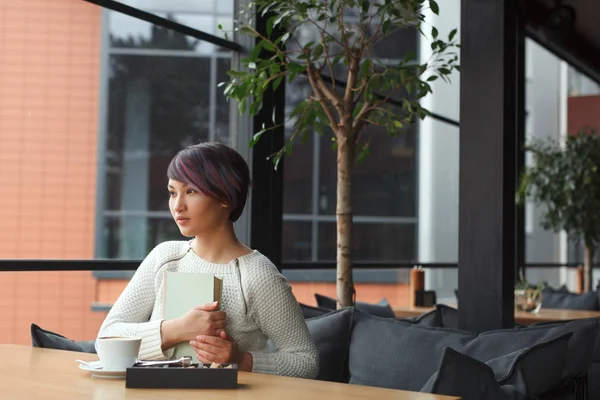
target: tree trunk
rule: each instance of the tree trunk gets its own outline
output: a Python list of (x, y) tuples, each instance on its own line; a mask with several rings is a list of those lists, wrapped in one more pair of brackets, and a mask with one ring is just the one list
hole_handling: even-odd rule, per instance
[(337, 199), (336, 208), (337, 230), (337, 288), (338, 308), (348, 306), (354, 305), (354, 296), (355, 292), (354, 288), (352, 272), (352, 179), (355, 151), (355, 145), (353, 139), (346, 137), (339, 137), (342, 135), (338, 136), (337, 161)]
[(592, 290), (593, 271), (592, 266), (593, 259), (594, 253), (594, 247), (586, 244), (584, 252), (584, 261), (583, 276), (584, 280), (583, 291), (588, 292)]

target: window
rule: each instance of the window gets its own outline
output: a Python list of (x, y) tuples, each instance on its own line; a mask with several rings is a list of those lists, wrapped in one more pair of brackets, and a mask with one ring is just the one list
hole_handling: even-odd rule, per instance
[[(382, 128), (364, 130), (365, 137), (371, 138), (371, 154), (360, 164), (355, 167), (353, 180), (354, 220), (354, 258), (360, 262), (412, 260), (416, 258), (416, 129), (412, 127), (392, 138)], [(327, 132), (322, 136), (315, 132), (303, 141), (297, 139), (290, 157), (286, 156), (284, 171), (283, 260), (288, 262), (301, 261), (334, 261), (336, 245), (335, 209), (336, 205), (336, 154), (332, 148), (331, 133)], [(378, 56), (393, 63), (410, 51), (416, 52), (417, 36), (416, 30), (407, 29), (398, 31), (375, 49)], [(286, 87), (286, 119), (297, 104), (313, 94), (308, 81), (298, 78)], [(299, 43), (311, 41), (317, 32), (309, 28), (299, 32)], [(335, 76), (338, 80), (345, 80), (344, 70), (340, 67)], [(290, 138), (293, 122), (286, 127), (286, 137)]]
[[(104, 184), (101, 188), (103, 206), (98, 220), (101, 225), (101, 233), (96, 237), (98, 257), (136, 259), (143, 258), (153, 246), (165, 240), (183, 239), (173, 222), (168, 209), (166, 169), (173, 155), (184, 146), (206, 140), (229, 141), (229, 104), (217, 85), (226, 79), (226, 71), (230, 69), (231, 52), (206, 42), (114, 12), (108, 12), (109, 35), (107, 73), (107, 125), (105, 141), (100, 147), (106, 150), (99, 156), (103, 163)], [(216, 9), (185, 9), (182, 4), (170, 9), (158, 1), (143, 4), (150, 9), (155, 5), (168, 19), (215, 34), (219, 23), (226, 19), (231, 22), (232, 16)]]

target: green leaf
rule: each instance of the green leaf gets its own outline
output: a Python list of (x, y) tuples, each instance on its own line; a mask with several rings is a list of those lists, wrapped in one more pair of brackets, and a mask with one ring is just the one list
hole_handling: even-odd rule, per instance
[(296, 73), (300, 73), (305, 71), (306, 69), (306, 65), (302, 65), (294, 62), (290, 62), (287, 66), (288, 70), (291, 72)]
[(453, 29), (450, 33), (448, 39), (448, 41), (452, 41), (457, 33), (457, 29)]
[(356, 161), (355, 159), (356, 164), (359, 164), (363, 162), (368, 155), (370, 155), (370, 143), (368, 142), (358, 146), (357, 150)]
[(432, 27), (431, 34), (434, 39), (436, 39), (437, 38), (439, 33), (437, 29), (434, 27)]
[(438, 76), (434, 75), (430, 76), (427, 80), (429, 82), (436, 81), (434, 80), (438, 79)]
[(276, 50), (275, 46), (269, 42), (267, 41), (263, 41), (263, 47), (267, 50), (273, 52), (277, 51)]
[(282, 36), (278, 38), (277, 39), (275, 42), (277, 44), (281, 43), (284, 44), (286, 43), (290, 36), (290, 32), (287, 32)]
[(269, 71), (271, 76), (277, 75), (280, 71), (280, 67), (278, 64), (274, 62), (275, 63), (271, 63), (269, 67)]
[(280, 76), (274, 80), (273, 87), (274, 90), (277, 90), (281, 83), (282, 83), (284, 76)]
[(250, 141), (249, 142), (249, 146), (251, 147), (255, 145), (261, 137), (266, 131), (266, 129), (262, 129), (262, 130), (254, 134)]
[(388, 20), (385, 21), (382, 26), (382, 31), (383, 35), (388, 35), (390, 32), (392, 28), (392, 21), (388, 19)]
[(266, 27), (267, 37), (271, 37), (275, 20), (277, 17), (275, 16), (269, 17), (266, 23)]
[(439, 7), (436, 1), (432, 0), (429, 0), (430, 9), (431, 9), (434, 14), (439, 15)]
[(416, 59), (416, 54), (414, 51), (410, 51), (406, 53), (403, 58), (403, 63), (408, 63), (411, 61)]
[(323, 53), (324, 48), (322, 44), (320, 43), (316, 45), (312, 52), (313, 56), (313, 59), (318, 59)]

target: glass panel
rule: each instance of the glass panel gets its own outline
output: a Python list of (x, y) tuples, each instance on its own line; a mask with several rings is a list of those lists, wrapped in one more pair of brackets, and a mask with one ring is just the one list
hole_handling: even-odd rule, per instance
[[(313, 174), (314, 146), (313, 135), (308, 135), (303, 142), (302, 138), (296, 138), (291, 157), (286, 156), (284, 166), (284, 195), (283, 206), (285, 214), (312, 214)], [(310, 96), (310, 86), (307, 80), (298, 79), (286, 86), (286, 114), (289, 115), (298, 104)], [(293, 120), (286, 124), (285, 136), (287, 140), (293, 134)]]
[[(162, 57), (144, 56), (112, 55), (111, 63), (108, 144), (108, 151), (111, 156), (107, 159), (110, 182), (106, 189), (109, 202), (113, 210), (125, 207), (126, 190), (131, 181), (127, 181), (126, 175), (151, 191), (148, 199), (135, 202), (138, 210), (147, 202), (149, 210), (168, 210), (168, 199), (165, 194), (166, 180), (166, 169), (173, 155), (184, 146), (210, 138), (210, 86), (217, 83), (210, 80), (210, 60), (205, 58)], [(146, 191), (134, 189), (128, 195), (146, 195)]]
[(311, 259), (311, 244), (312, 232), (311, 228), (312, 224), (308, 222), (284, 221), (283, 225), (282, 246), (282, 259), (285, 261), (306, 261)]
[[(214, 130), (214, 140), (221, 141), (219, 142), (227, 143), (229, 139), (229, 128), (231, 116), (229, 101), (224, 94), (222, 88), (216, 87), (211, 83), (211, 90), (216, 91), (216, 114)], [(216, 80), (217, 84), (225, 81), (229, 79), (227, 73), (231, 68), (231, 62), (230, 58), (218, 58), (216, 61)]]
[[(168, 164), (176, 152), (185, 146), (205, 140), (229, 141), (229, 103), (217, 86), (219, 82), (224, 81), (231, 62), (229, 55), (198, 56), (192, 52), (197, 42), (181, 34), (155, 27), (151, 30), (152, 44), (148, 46), (138, 41), (129, 41), (115, 54), (110, 55), (110, 64), (108, 94), (108, 126), (106, 134), (106, 173), (104, 191), (104, 229), (99, 251), (106, 257), (141, 258), (156, 244), (166, 239), (181, 238), (176, 226), (170, 219), (166, 189)], [(190, 56), (174, 55), (163, 50), (186, 50), (190, 50)], [(154, 46), (162, 50), (147, 50)]]
[[(416, 136), (414, 126), (391, 138), (383, 128), (363, 129), (362, 139), (371, 143), (370, 154), (363, 163), (356, 166), (353, 181), (354, 215), (359, 217), (400, 218), (407, 219), (395, 221), (386, 220), (385, 223), (414, 223), (416, 216)], [(323, 215), (330, 216), (335, 215), (336, 189), (336, 154), (332, 149), (331, 132), (326, 132), (310, 145), (296, 144), (291, 157), (286, 157), (284, 167), (285, 180), (284, 189), (284, 218), (308, 220), (321, 223)], [(417, 50), (416, 32), (407, 29), (396, 32), (381, 46), (374, 50), (378, 57), (401, 58), (408, 52)], [(298, 79), (286, 88), (286, 116), (290, 115), (295, 106), (312, 95), (312, 90), (306, 80)], [(312, 26), (307, 25), (297, 32), (297, 38), (299, 45), (319, 38), (319, 31)], [(362, 253), (363, 260), (370, 259), (383, 260), (381, 253), (370, 254)], [(343, 81), (346, 79), (343, 66), (335, 71), (336, 78)], [(313, 260), (322, 259), (322, 250), (313, 249)], [(293, 121), (289, 121), (286, 132), (289, 137), (293, 129)], [(411, 259), (414, 255), (414, 232), (410, 232), (412, 239)], [(290, 46), (294, 46), (297, 41), (290, 41)], [(375, 230), (373, 234), (382, 234)], [(318, 243), (323, 239), (319, 235)], [(396, 97), (401, 100), (401, 93)]]
[[(416, 183), (415, 130), (411, 129), (394, 137), (387, 135), (384, 128), (377, 127), (363, 132), (365, 140), (372, 138), (370, 149), (370, 153), (363, 162), (357, 165), (354, 170), (353, 187), (354, 214), (362, 216), (415, 217)], [(334, 215), (336, 204), (336, 154), (332, 149), (330, 136), (321, 137), (319, 196), (319, 214)]]
[[(527, 140), (536, 139), (562, 141), (568, 134), (572, 134), (587, 126), (599, 128), (597, 111), (600, 106), (600, 86), (529, 38), (526, 42), (526, 62), (527, 84), (526, 88), (527, 114)], [(529, 203), (526, 208), (526, 263), (547, 264), (579, 263), (583, 261), (583, 245), (573, 238), (544, 229), (541, 224), (545, 209), (543, 205)], [(526, 267), (526, 279), (532, 283), (546, 282), (555, 287), (565, 284), (572, 292), (577, 290), (577, 279), (575, 269), (560, 269), (555, 267), (544, 268)], [(593, 288), (600, 278), (600, 271), (594, 271)], [(531, 165), (534, 159), (528, 153), (527, 162)], [(596, 262), (600, 262), (600, 254), (596, 254)]]
[[(373, 223), (355, 223), (353, 225), (353, 258), (357, 261), (409, 261), (415, 259), (415, 226), (411, 224)], [(318, 259), (330, 261), (336, 259), (336, 223), (319, 222)]]
[(175, 1), (171, 0), (117, 0), (120, 2), (136, 8), (154, 11), (171, 11), (194, 12), (203, 12), (208, 13), (217, 10), (217, 6), (219, 9), (224, 9), (224, 7), (219, 7), (216, 3), (229, 3), (233, 4), (233, 1), (223, 0), (179, 0)]
[[(226, 52), (230, 50), (223, 49), (210, 43), (198, 40), (134, 18), (127, 15), (111, 11), (109, 15), (109, 27), (111, 46), (115, 48), (135, 48), (139, 51), (151, 49), (174, 50), (202, 54), (209, 54), (221, 51)], [(224, 37), (224, 33), (216, 27), (221, 23), (224, 29), (231, 29), (232, 19), (214, 17), (209, 15), (166, 14), (161, 16), (216, 36)]]
[(149, 250), (159, 243), (170, 240), (187, 240), (181, 234), (176, 224), (167, 212), (165, 217), (157, 217), (153, 218), (146, 215), (130, 215), (123, 213), (119, 216), (110, 216), (105, 219), (104, 228), (107, 258), (136, 259), (143, 259), (147, 254)]

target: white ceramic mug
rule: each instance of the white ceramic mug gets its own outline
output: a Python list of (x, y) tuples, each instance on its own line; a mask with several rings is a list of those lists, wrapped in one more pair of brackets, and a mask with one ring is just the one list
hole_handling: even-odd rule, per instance
[(142, 338), (128, 337), (102, 337), (96, 339), (96, 349), (103, 370), (108, 371), (123, 371), (132, 366), (137, 360)]

